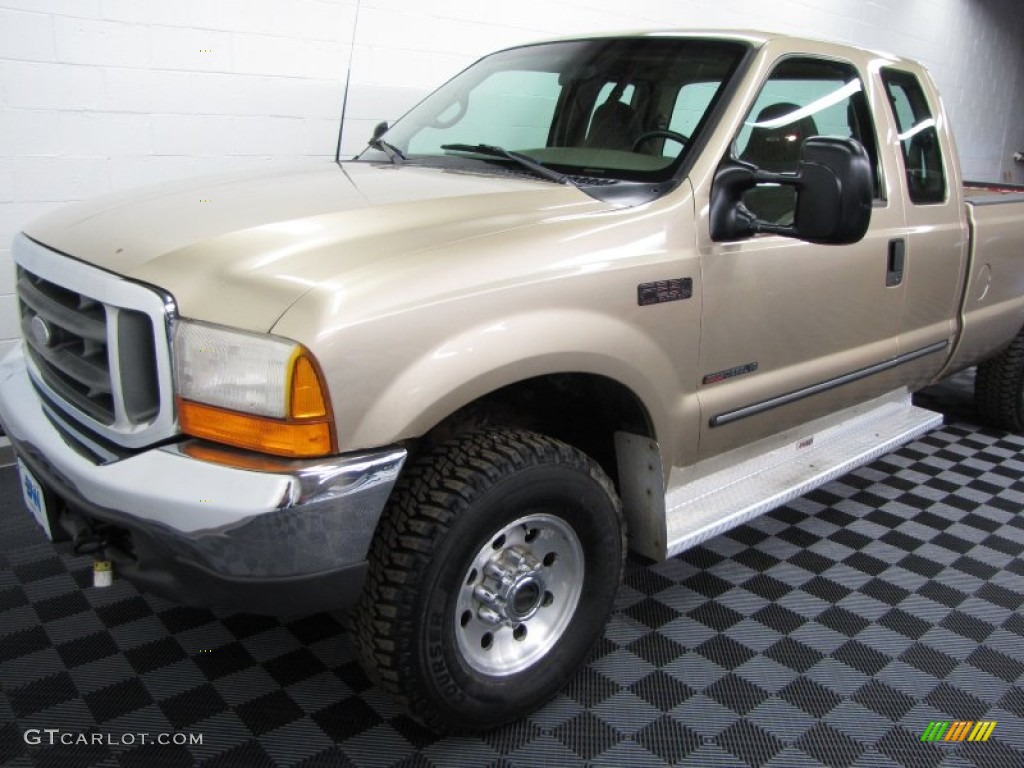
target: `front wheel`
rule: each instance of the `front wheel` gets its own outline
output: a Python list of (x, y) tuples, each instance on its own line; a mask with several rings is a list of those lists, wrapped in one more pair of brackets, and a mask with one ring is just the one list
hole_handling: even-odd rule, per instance
[(363, 663), (372, 678), (398, 698), (414, 716), (436, 730), (481, 730), (521, 717), (546, 701), (568, 681), (603, 630), (621, 577), (625, 554), (621, 508), (611, 482), (595, 462), (577, 449), (545, 436), (512, 428), (469, 433), (428, 450), (405, 470), (373, 543), (366, 588), (354, 618)]

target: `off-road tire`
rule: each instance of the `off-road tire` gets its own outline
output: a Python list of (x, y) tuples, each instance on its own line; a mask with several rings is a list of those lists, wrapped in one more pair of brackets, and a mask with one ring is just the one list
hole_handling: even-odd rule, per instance
[(1008, 347), (995, 357), (977, 366), (975, 384), (975, 407), (982, 419), (997, 428), (1017, 433), (1024, 433), (1024, 331)]
[[(543, 704), (567, 683), (601, 634), (612, 607), (625, 563), (625, 532), (620, 503), (610, 479), (588, 455), (560, 441), (525, 430), (501, 428), (469, 432), (428, 449), (405, 468), (378, 527), (369, 556), (369, 569), (363, 594), (351, 620), (362, 663), (371, 679), (398, 700), (411, 715), (435, 731), (481, 731), (519, 718)], [(457, 615), (466, 627), (466, 575), (497, 534), (533, 514), (571, 528), (583, 557), (583, 579), (560, 634), (552, 634), (554, 645), (526, 668), (506, 674), (482, 674), (471, 661), (479, 652), (459, 650), (468, 642), (458, 636)]]

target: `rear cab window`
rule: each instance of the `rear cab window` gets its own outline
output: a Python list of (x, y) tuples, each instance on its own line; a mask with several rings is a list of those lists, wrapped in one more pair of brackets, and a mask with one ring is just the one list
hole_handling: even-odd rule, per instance
[(924, 92), (916, 76), (909, 72), (883, 67), (881, 74), (889, 104), (896, 122), (910, 201), (916, 205), (945, 203), (947, 197), (947, 185), (936, 121), (929, 106)]

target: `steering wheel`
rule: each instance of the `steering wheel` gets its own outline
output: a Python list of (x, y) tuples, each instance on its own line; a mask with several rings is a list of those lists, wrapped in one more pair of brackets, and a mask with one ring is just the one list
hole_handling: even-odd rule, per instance
[(671, 139), (682, 144), (684, 144), (690, 141), (690, 137), (674, 131), (666, 130), (653, 130), (641, 134), (634, 142), (632, 147), (632, 151), (636, 152), (642, 144), (651, 139), (661, 137)]

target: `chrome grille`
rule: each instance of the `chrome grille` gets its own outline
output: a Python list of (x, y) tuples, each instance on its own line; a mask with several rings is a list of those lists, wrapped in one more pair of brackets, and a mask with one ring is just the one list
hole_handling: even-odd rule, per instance
[(37, 386), (68, 416), (115, 443), (134, 448), (171, 436), (176, 430), (170, 372), (169, 330), (175, 307), (169, 296), (152, 288), (108, 273), (43, 247), (21, 235), (14, 242), (13, 256), (17, 266), (17, 283), (21, 328), (32, 374)]
[(95, 300), (51, 283), (19, 267), (17, 271), (17, 289), (21, 319), (21, 328), (27, 349), (45, 381), (64, 399), (90, 416), (106, 424), (114, 424), (115, 413), (108, 355), (106, 312), (104, 306)]

